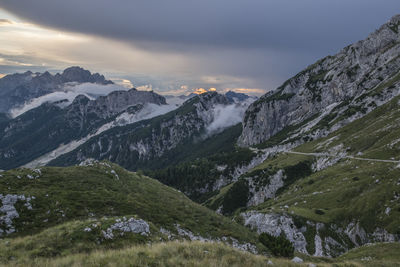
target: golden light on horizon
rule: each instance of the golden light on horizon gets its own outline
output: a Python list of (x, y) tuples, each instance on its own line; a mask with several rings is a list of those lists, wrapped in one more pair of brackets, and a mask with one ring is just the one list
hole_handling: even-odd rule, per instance
[(217, 90), (216, 88), (212, 87), (208, 89), (209, 90), (202, 88), (196, 88), (194, 92), (193, 93), (198, 95), (203, 94), (209, 92), (216, 92)]
[(198, 95), (203, 94), (207, 92), (207, 90), (203, 88), (197, 88), (193, 93)]

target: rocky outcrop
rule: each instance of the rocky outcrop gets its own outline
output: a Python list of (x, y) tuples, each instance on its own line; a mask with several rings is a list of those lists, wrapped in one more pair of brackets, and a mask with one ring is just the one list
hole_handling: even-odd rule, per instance
[(308, 119), (321, 113), (326, 107), (336, 103), (339, 107), (331, 112), (332, 120), (341, 113), (347, 116), (364, 113), (376, 106), (386, 102), (399, 93), (398, 76), (400, 68), (400, 15), (397, 15), (367, 38), (345, 48), (334, 56), (329, 56), (317, 62), (287, 81), (276, 90), (268, 93), (255, 102), (248, 108), (243, 124), (243, 132), (238, 142), (240, 146), (249, 146), (262, 143), (288, 126), (299, 125)]
[(255, 230), (259, 233), (268, 233), (274, 236), (279, 236), (282, 232), (290, 242), (293, 243), (295, 249), (302, 253), (307, 253), (306, 247), (307, 243), (305, 238), (303, 234), (306, 229), (298, 229), (295, 225), (292, 218), (290, 216), (271, 213), (272, 214), (265, 214), (251, 211), (241, 214), (244, 220), (244, 225), (250, 227)]
[(13, 221), (18, 218), (19, 218), (19, 214), (15, 206), (18, 201), (22, 202), (24, 207), (29, 210), (32, 210), (31, 200), (35, 199), (35, 197), (27, 197), (24, 195), (8, 194), (6, 195), (0, 194), (0, 200), (2, 204), (0, 208), (0, 237), (14, 233), (16, 230)]
[[(133, 233), (140, 234), (146, 236), (150, 235), (150, 228), (149, 224), (145, 221), (141, 219), (129, 218), (124, 217), (121, 219), (116, 219), (115, 223), (113, 224), (104, 231), (103, 229), (102, 231), (103, 237), (106, 239), (113, 239), (114, 237), (119, 235), (122, 236), (126, 233)], [(91, 228), (86, 228), (85, 231), (91, 231)]]
[[(315, 256), (320, 256), (335, 257), (340, 255), (352, 248), (361, 246), (369, 243), (380, 242), (395, 242), (400, 240), (400, 235), (396, 234), (390, 234), (385, 230), (377, 227), (374, 232), (369, 233), (357, 222), (352, 222), (343, 227), (333, 224), (327, 224), (316, 222), (306, 221), (305, 225), (299, 225), (291, 215), (285, 213), (281, 214), (275, 213), (261, 213), (254, 211), (249, 211), (241, 214), (244, 220), (244, 225), (248, 226), (260, 233), (268, 233), (274, 236), (279, 236), (282, 232), (293, 245), (296, 251)], [(305, 239), (307, 235), (309, 239)]]
[(256, 181), (258, 177), (250, 177), (246, 178), (249, 182), (249, 190), (251, 196), (246, 206), (255, 206), (264, 202), (268, 199), (274, 198), (277, 191), (284, 186), (284, 181), (286, 177), (285, 176), (283, 170), (278, 170), (275, 174), (271, 176), (267, 184), (264, 186), (259, 187)]

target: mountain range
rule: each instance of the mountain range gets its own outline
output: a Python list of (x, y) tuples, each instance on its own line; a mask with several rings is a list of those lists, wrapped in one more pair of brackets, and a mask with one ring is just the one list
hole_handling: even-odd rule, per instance
[[(235, 92), (219, 93), (215, 92), (177, 97), (178, 102), (169, 102), (175, 97), (135, 89), (115, 91), (103, 96), (78, 95), (72, 102), (47, 102), (13, 118), (6, 114), (12, 108), (33, 99), (62, 89), (66, 83), (92, 83), (104, 86), (112, 83), (99, 74), (93, 74), (78, 67), (67, 68), (62, 74), (13, 74), (0, 79), (0, 94), (5, 97), (0, 104), (0, 168), (8, 171), (0, 173), (1, 201), (0, 216), (0, 236), (6, 238), (8, 245), (0, 244), (4, 263), (9, 263), (9, 258), (19, 257), (26, 261), (31, 257), (49, 258), (91, 252), (96, 249), (122, 249), (132, 244), (153, 244), (160, 241), (187, 240), (220, 243), (256, 254), (294, 257), (295, 262), (303, 259), (311, 264), (345, 264), (344, 260), (355, 260), (355, 265), (370, 262), (372, 266), (393, 266), (378, 255), (396, 251), (400, 237), (400, 33), (400, 15), (396, 15), (365, 39), (346, 47), (335, 55), (326, 57), (309, 66), (274, 90), (257, 99)], [(268, 258), (283, 265), (295, 264), (274, 258)], [(258, 259), (247, 256), (255, 265)], [(211, 254), (218, 249), (210, 245)]]

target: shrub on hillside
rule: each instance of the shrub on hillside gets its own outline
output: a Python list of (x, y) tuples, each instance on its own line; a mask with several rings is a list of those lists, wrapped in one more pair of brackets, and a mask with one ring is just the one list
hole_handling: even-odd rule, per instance
[(249, 188), (247, 180), (243, 179), (242, 179), (235, 183), (234, 183), (225, 196), (222, 204), (223, 206), (223, 210), (222, 210), (224, 214), (230, 214), (236, 210), (237, 209), (242, 207), (246, 207), (248, 199), (249, 199)]
[(286, 257), (290, 258), (293, 257), (294, 253), (294, 248), (290, 241), (285, 237), (283, 233), (281, 233), (281, 235), (276, 237), (267, 233), (261, 233), (259, 237), (259, 241), (271, 251), (274, 256), (281, 257)]

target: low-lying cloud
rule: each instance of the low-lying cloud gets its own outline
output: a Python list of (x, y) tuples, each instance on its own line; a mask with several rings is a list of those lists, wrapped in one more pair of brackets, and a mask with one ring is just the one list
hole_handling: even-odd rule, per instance
[(242, 122), (245, 112), (247, 108), (251, 103), (254, 99), (249, 99), (248, 101), (240, 103), (228, 105), (217, 105), (213, 110), (213, 120), (211, 124), (206, 128), (207, 134), (208, 136), (222, 132), (226, 128), (230, 127)]
[(84, 83), (82, 84), (69, 84), (65, 86), (61, 91), (54, 92), (31, 100), (27, 102), (22, 106), (11, 109), (10, 113), (13, 118), (17, 117), (26, 112), (30, 110), (38, 107), (43, 104), (47, 102), (52, 103), (63, 100), (67, 100), (59, 104), (63, 107), (68, 105), (79, 95), (85, 95), (90, 99), (94, 99), (100, 96), (108, 95), (110, 93), (114, 91), (121, 90), (128, 90), (128, 88), (118, 85), (112, 84), (108, 85), (104, 85), (89, 83)]

